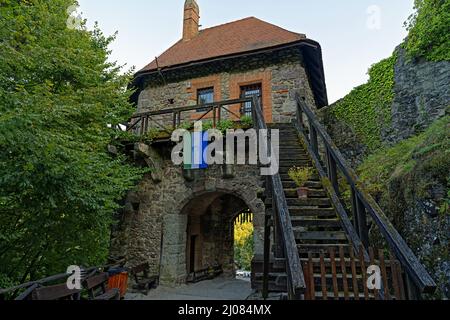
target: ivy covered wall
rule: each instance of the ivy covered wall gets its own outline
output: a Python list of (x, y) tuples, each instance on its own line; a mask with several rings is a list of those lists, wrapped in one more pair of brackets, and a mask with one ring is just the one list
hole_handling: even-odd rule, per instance
[(368, 82), (354, 89), (346, 96), (323, 111), (323, 121), (334, 141), (350, 164), (354, 167), (374, 197), (438, 284), (438, 291), (432, 298), (450, 297), (450, 257), (449, 253), (450, 239), (450, 135), (450, 0), (416, 0), (416, 11), (406, 23), (410, 34), (405, 42), (396, 48), (392, 56), (372, 66), (369, 71), (370, 78)]

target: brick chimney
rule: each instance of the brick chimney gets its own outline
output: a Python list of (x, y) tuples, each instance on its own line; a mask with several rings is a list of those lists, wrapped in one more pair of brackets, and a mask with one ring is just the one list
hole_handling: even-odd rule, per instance
[(188, 41), (195, 37), (199, 32), (199, 28), (200, 12), (199, 7), (195, 0), (186, 0), (184, 7), (184, 13), (183, 36), (183, 41)]

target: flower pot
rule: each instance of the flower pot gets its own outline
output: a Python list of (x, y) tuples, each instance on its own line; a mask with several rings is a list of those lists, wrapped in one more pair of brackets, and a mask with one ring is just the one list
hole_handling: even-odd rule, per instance
[(301, 199), (305, 199), (308, 198), (308, 188), (304, 187), (301, 187), (297, 189), (297, 193), (299, 198)]

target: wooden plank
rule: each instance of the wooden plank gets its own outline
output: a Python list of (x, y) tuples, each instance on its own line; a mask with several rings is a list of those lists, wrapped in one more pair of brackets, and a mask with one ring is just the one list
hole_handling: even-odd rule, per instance
[(400, 264), (397, 260), (395, 263), (395, 264), (398, 275), (399, 285), (401, 296), (401, 300), (406, 300), (405, 285), (404, 286), (403, 276), (403, 272)]
[(359, 253), (359, 257), (361, 268), (362, 279), (362, 283), (364, 291), (364, 294), (365, 300), (369, 300), (369, 292), (367, 284), (367, 271), (365, 263), (365, 259), (363, 253), (363, 247), (361, 247)]
[(352, 273), (353, 289), (355, 300), (358, 301), (359, 299), (359, 291), (357, 277), (357, 271), (356, 266), (355, 257), (353, 249), (350, 249), (351, 268)]
[(388, 278), (385, 261), (384, 252), (384, 251), (380, 249), (378, 252), (379, 259), (383, 282), (384, 288), (384, 299), (387, 300), (391, 300), (390, 293)]
[(339, 291), (337, 279), (337, 274), (335, 257), (335, 253), (333, 248), (330, 248), (329, 251), (331, 265), (332, 281), (333, 285), (334, 295), (335, 300), (339, 300)]
[[(304, 275), (307, 287), (305, 293), (305, 300), (312, 300), (311, 295), (310, 280), (311, 274), (310, 276), (308, 262), (304, 262), (303, 265)], [(314, 275), (311, 276), (314, 277)]]
[[(375, 261), (374, 251), (373, 247), (371, 247), (369, 248), (370, 264), (373, 265), (377, 265)], [(380, 300), (380, 295), (379, 290), (375, 288), (374, 291), (374, 295), (376, 300)]]
[(327, 300), (328, 298), (327, 286), (326, 279), (326, 271), (325, 267), (324, 256), (323, 251), (320, 255), (320, 261), (321, 279), (321, 284), (322, 296), (323, 300)]
[[(396, 264), (396, 259), (391, 250), (390, 252), (390, 265), (392, 280), (392, 284), (394, 291), (394, 295), (396, 300), (402, 300), (401, 298), (401, 294), (399, 284), (399, 278), (398, 280), (399, 275)], [(401, 273), (400, 276), (401, 278)]]
[(270, 243), (270, 237), (271, 227), (270, 229), (271, 217), (270, 212), (266, 212), (265, 219), (264, 242), (264, 251), (263, 274), (263, 290), (262, 294), (265, 301), (268, 297), (269, 289), (269, 278), (270, 248), (271, 244)]
[(182, 107), (166, 109), (157, 111), (145, 112), (135, 113), (132, 117), (132, 119), (139, 118), (143, 116), (155, 116), (159, 115), (172, 114), (175, 112), (183, 112), (194, 111), (198, 109), (202, 109), (211, 108), (217, 106), (223, 107), (248, 102), (252, 102), (254, 98), (250, 97), (248, 98), (244, 98), (227, 100), (205, 104), (198, 104), (200, 105)]
[(347, 272), (345, 259), (344, 248), (342, 247), (339, 248), (339, 253), (341, 268), (342, 277), (343, 285), (344, 296), (344, 300), (349, 300), (349, 292), (347, 276)]
[(315, 300), (316, 293), (315, 290), (314, 268), (312, 253), (308, 253), (308, 270), (310, 277), (309, 281), (310, 280), (309, 284), (311, 292), (310, 291), (311, 300)]

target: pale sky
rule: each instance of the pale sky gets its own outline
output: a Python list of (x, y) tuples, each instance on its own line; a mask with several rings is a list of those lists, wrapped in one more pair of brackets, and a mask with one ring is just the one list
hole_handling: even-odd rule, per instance
[[(331, 103), (344, 96), (357, 86), (367, 81), (367, 69), (373, 64), (384, 58), (388, 57), (407, 35), (403, 23), (413, 11), (413, 0), (252, 0), (197, 0), (200, 10), (202, 29), (251, 16), (264, 20), (294, 32), (305, 33), (307, 37), (318, 41), (322, 46), (329, 101)], [(181, 38), (183, 17), (183, 0), (78, 0), (83, 17), (88, 19), (88, 26), (98, 21), (100, 27), (108, 36), (118, 30), (118, 38), (111, 47), (113, 60), (130, 67), (135, 66), (138, 71)]]

